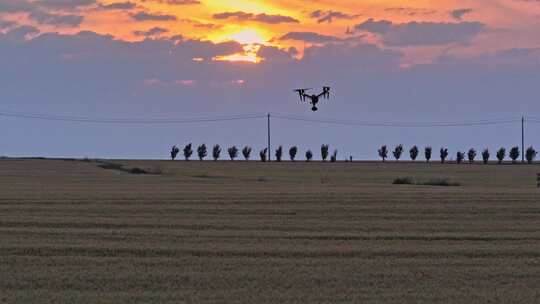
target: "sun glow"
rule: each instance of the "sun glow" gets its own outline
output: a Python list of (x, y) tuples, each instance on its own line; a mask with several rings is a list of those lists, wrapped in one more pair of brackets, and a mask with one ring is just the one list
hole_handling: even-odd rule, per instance
[(243, 45), (243, 52), (225, 56), (219, 56), (214, 58), (214, 60), (219, 61), (244, 62), (255, 63), (261, 62), (264, 59), (260, 57), (259, 58), (258, 53), (262, 45), (267, 44), (267, 39), (265, 39), (263, 34), (259, 31), (254, 29), (245, 29), (241, 31), (231, 34), (225, 36), (220, 40), (227, 41), (235, 41)]
[(233, 40), (239, 43), (244, 44), (265, 44), (266, 40), (260, 32), (254, 29), (246, 29), (239, 32), (232, 34), (227, 37), (228, 40)]
[(220, 61), (243, 62), (258, 63), (264, 60), (264, 59), (258, 56), (258, 52), (262, 45), (252, 44), (248, 44), (243, 46), (244, 52), (225, 56), (218, 56), (213, 58), (213, 60)]

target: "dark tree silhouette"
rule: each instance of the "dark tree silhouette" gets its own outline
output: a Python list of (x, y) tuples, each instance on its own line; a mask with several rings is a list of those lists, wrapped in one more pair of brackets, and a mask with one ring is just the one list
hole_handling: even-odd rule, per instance
[(416, 161), (417, 158), (419, 154), (419, 150), (417, 146), (416, 145), (412, 147), (409, 152), (410, 153), (410, 157), (412, 161)]
[(488, 150), (487, 148), (483, 150), (482, 155), (483, 162), (484, 164), (488, 164), (489, 163), (490, 155), (489, 148)]
[(335, 162), (337, 161), (337, 157), (338, 151), (336, 150), (334, 150), (333, 155), (332, 153), (330, 160), (332, 161), (330, 162)]
[(449, 154), (448, 151), (449, 150), (445, 148), (441, 148), (440, 151), (440, 155), (441, 163), (443, 163), (444, 164)]
[(401, 157), (403, 153), (404, 147), (403, 149), (403, 145), (399, 144), (401, 145), (396, 146), (393, 152), (393, 155), (397, 163)]
[(183, 153), (186, 161), (189, 161), (191, 156), (192, 156), (193, 152), (192, 148), (192, 144), (190, 143), (191, 144), (186, 145), (183, 150)]
[(242, 153), (244, 157), (244, 158), (247, 162), (250, 158), (251, 152), (252, 152), (252, 148), (248, 146), (245, 146), (242, 151)]
[(428, 147), (430, 146), (426, 147), (424, 153), (427, 164), (428, 163), (430, 162), (432, 155), (432, 147)]
[(328, 157), (329, 153), (329, 145), (324, 145), (324, 143), (321, 147), (321, 156), (323, 161), (326, 161)]
[(197, 149), (198, 156), (200, 161), (203, 161), (204, 159), (207, 155), (207, 148), (205, 144), (201, 144)]
[(512, 159), (512, 163), (514, 163), (515, 164), (520, 155), (520, 152), (519, 147), (516, 146), (512, 148), (511, 149), (509, 153), (510, 158)]
[(279, 146), (277, 150), (276, 148), (275, 154), (276, 160), (277, 162), (281, 162), (282, 161), (283, 151), (283, 147), (281, 146)]
[(476, 149), (472, 148), (468, 151), (467, 157), (468, 156), (469, 163), (473, 164), (477, 155)]
[(171, 160), (175, 160), (177, 156), (180, 151), (180, 150), (175, 144), (171, 149), (170, 153), (171, 159)]
[(378, 151), (379, 157), (381, 157), (383, 162), (385, 162), (387, 157), (388, 157), (388, 149), (386, 145), (383, 145)]
[(498, 160), (498, 164), (502, 164), (502, 163), (504, 160), (506, 156), (506, 149), (504, 148), (500, 148), (497, 152), (496, 156)]
[(260, 159), (262, 162), (266, 162), (267, 160), (267, 158), (268, 148), (264, 148), (266, 149), (261, 150), (259, 154), (260, 158)]
[(313, 156), (313, 154), (311, 150), (307, 150), (309, 151), (306, 151), (306, 161), (309, 162), (312, 160)]
[(298, 152), (298, 148), (295, 146), (294, 146), (290, 148), (289, 151), (290, 160), (294, 162), (297, 154)]
[(460, 151), (458, 151), (456, 155), (456, 158), (457, 164), (461, 164), (463, 161), (465, 157), (465, 153)]
[(238, 156), (238, 148), (235, 146), (231, 146), (233, 147), (228, 148), (228, 153), (231, 160), (232, 161), (234, 161)]
[(214, 145), (213, 149), (213, 153), (212, 153), (214, 161), (216, 161), (220, 158), (221, 152), (221, 150), (220, 145), (216, 145), (218, 144)]
[(533, 163), (538, 153), (531, 145), (526, 151), (526, 158), (528, 163), (531, 164)]

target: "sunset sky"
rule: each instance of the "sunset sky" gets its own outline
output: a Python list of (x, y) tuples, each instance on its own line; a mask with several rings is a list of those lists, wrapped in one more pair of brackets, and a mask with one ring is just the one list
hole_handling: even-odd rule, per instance
[[(540, 76), (540, 0), (450, 0), (446, 1), (350, 0), (274, 0), (270, 1), (160, 0), (0, 0), (0, 111), (95, 117), (206, 117), (223, 115), (276, 112), (291, 114), (348, 119), (415, 122), (452, 121), (529, 116), (540, 117), (538, 91)], [(3, 118), (0, 127), (11, 130), (3, 153), (23, 155), (40, 154), (80, 156), (158, 157), (172, 144), (207, 142), (264, 145), (262, 122), (220, 124), (203, 126), (139, 126), (125, 127), (60, 123)], [(503, 126), (496, 132), (489, 128), (442, 130), (360, 130), (348, 127), (309, 125), (281, 122), (276, 129), (277, 143), (315, 147), (327, 141), (349, 154), (370, 159), (379, 144), (411, 143), (449, 146), (458, 149), (516, 144), (515, 126)], [(299, 103), (292, 91), (298, 87), (318, 87), (332, 85), (336, 95), (317, 113), (307, 112), (308, 107)], [(364, 144), (349, 142), (353, 136), (364, 136)], [(531, 132), (540, 129), (531, 124)], [(139, 141), (150, 143), (142, 148)]]
[(296, 57), (301, 57), (305, 48), (330, 43), (350, 45), (364, 43), (374, 44), (384, 48), (398, 49), (408, 55), (402, 60), (405, 65), (431, 61), (442, 53), (463, 56), (476, 56), (483, 53), (512, 48), (535, 48), (540, 42), (540, 37), (537, 33), (540, 20), (540, 3), (532, 0), (490, 0), (410, 1), (388, 0), (366, 1), (353, 0), (347, 1), (285, 1), (143, 0), (1, 0), (0, 5), (1, 27), (3, 32), (22, 25), (36, 27), (41, 33), (48, 32), (75, 34), (81, 31), (89, 31), (127, 41), (140, 41), (146, 39), (165, 39), (178, 38), (177, 42), (188, 40), (207, 41), (214, 43), (234, 41), (245, 45), (246, 51), (227, 55), (220, 59), (253, 61), (264, 60), (264, 56), (257, 56), (258, 45), (262, 45), (287, 50), (293, 46)]

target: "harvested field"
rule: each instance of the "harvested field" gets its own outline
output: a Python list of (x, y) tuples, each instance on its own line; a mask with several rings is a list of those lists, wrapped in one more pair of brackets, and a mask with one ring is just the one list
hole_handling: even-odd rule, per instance
[[(126, 303), (143, 302), (178, 303), (540, 303), (540, 189), (536, 189), (536, 173), (540, 173), (540, 166), (401, 163), (289, 163), (169, 161), (107, 161), (121, 166), (122, 170), (103, 169), (97, 161), (1, 159), (0, 164), (0, 303)], [(393, 185), (393, 180), (407, 176), (419, 181), (448, 180), (460, 186)], [(133, 168), (156, 174), (131, 174)]]

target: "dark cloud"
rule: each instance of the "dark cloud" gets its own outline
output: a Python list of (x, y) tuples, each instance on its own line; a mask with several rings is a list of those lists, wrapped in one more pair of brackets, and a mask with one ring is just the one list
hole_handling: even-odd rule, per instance
[(61, 9), (70, 10), (75, 9), (81, 7), (93, 5), (97, 4), (96, 0), (39, 0), (33, 3), (40, 6), (47, 7), (57, 9)]
[(177, 17), (173, 15), (166, 14), (152, 13), (143, 12), (140, 12), (136, 13), (129, 14), (134, 20), (139, 21), (176, 21)]
[(193, 27), (197, 28), (214, 29), (218, 29), (223, 27), (222, 25), (210, 23), (203, 23), (195, 22), (194, 24), (193, 22)]
[(483, 54), (474, 57), (463, 59), (451, 54), (442, 54), (437, 60), (438, 63), (458, 65), (456, 66), (467, 64), (472, 66), (485, 65), (487, 66), (492, 65), (506, 65), (510, 64), (514, 66), (523, 66), (521, 67), (535, 66), (540, 64), (540, 48), (511, 48)]
[(472, 12), (474, 10), (466, 8), (468, 9), (458, 9), (454, 10), (450, 13), (453, 18), (457, 20), (461, 21), (464, 16)]
[(299, 20), (293, 18), (288, 16), (276, 15), (270, 15), (266, 14), (262, 13), (264, 14), (259, 14), (254, 16), (253, 20), (256, 21), (264, 23), (272, 24), (285, 23), (299, 23)]
[(325, 35), (313, 32), (290, 32), (280, 37), (279, 40), (283, 41), (286, 40), (291, 40), (302, 41), (312, 43), (323, 43), (339, 41), (341, 39), (340, 38), (333, 36)]
[[(39, 33), (39, 31), (37, 28), (30, 26), (20, 26), (14, 28), (10, 30), (5, 34), (0, 33), (0, 37), (1, 41), (5, 43), (5, 45), (9, 45), (13, 44), (22, 43), (26, 42), (29, 35), (35, 35)], [(0, 42), (0, 46), (2, 45)]]
[(366, 69), (372, 69), (393, 70), (398, 69), (402, 55), (399, 51), (384, 50), (374, 45), (368, 44), (347, 45), (341, 44), (333, 44), (332, 43), (322, 46), (316, 46), (306, 49), (302, 63), (311, 67), (337, 74), (341, 71), (348, 73), (359, 68)]
[(30, 18), (42, 24), (57, 26), (78, 27), (83, 21), (85, 16), (77, 15), (70, 15), (72, 14), (65, 15), (48, 13), (43, 11), (34, 11), (29, 14), (29, 18)]
[(355, 26), (355, 29), (369, 32), (374, 33), (383, 34), (388, 32), (391, 31), (394, 25), (391, 21), (384, 20), (376, 21), (373, 19), (368, 19), (368, 20), (362, 23)]
[(11, 21), (7, 20), (0, 19), (0, 29), (3, 29), (11, 27), (15, 25), (16, 25), (16, 23)]
[(106, 5), (101, 4), (100, 7), (101, 8), (107, 10), (127, 10), (136, 8), (138, 6), (134, 3), (130, 2), (117, 2), (113, 3)]
[(386, 20), (375, 21), (374, 19), (370, 19), (355, 26), (355, 30), (368, 32), (379, 35), (384, 43), (389, 46), (408, 46), (443, 45), (455, 43), (467, 43), (484, 29), (485, 25), (481, 23), (477, 22), (443, 23), (427, 22), (412, 22), (400, 24), (396, 24)]
[(343, 19), (348, 20), (357, 18), (361, 15), (355, 15), (347, 14), (342, 12), (329, 10), (329, 11), (316, 10), (310, 14), (311, 19), (312, 18), (317, 19), (318, 23), (325, 23), (323, 22), (331, 23), (336, 19)]
[(281, 63), (293, 63), (294, 61), (293, 57), (297, 55), (298, 51), (292, 47), (287, 50), (283, 50), (276, 47), (268, 46), (263, 45), (258, 52), (258, 56), (266, 59), (270, 64)]
[(203, 23), (199, 21), (191, 19), (187, 19), (185, 18), (183, 19), (179, 19), (178, 21), (185, 23), (190, 24), (195, 28), (214, 29), (218, 29), (223, 27), (223, 25), (211, 23)]
[(147, 31), (134, 31), (134, 34), (138, 36), (151, 37), (158, 36), (165, 33), (169, 32), (169, 30), (164, 28), (159, 27), (155, 27), (153, 28), (152, 28)]
[(238, 11), (236, 12), (228, 12), (220, 13), (213, 15), (214, 19), (222, 20), (229, 19), (235, 19), (241, 21), (252, 21), (270, 24), (289, 23), (299, 23), (299, 20), (288, 16), (278, 15), (269, 15), (265, 13), (259, 14), (255, 14)]
[(419, 8), (407, 7), (393, 7), (389, 8), (386, 8), (385, 11), (394, 14), (400, 14), (409, 16), (430, 15), (437, 13), (437, 11), (432, 9)]
[(24, 0), (18, 1), (8, 1), (0, 2), (0, 11), (11, 13), (28, 13), (29, 18), (41, 24), (57, 26), (76, 27), (80, 25), (84, 19), (84, 16), (73, 14), (64, 14), (51, 11), (43, 6), (49, 6), (60, 9), (70, 9), (93, 3), (93, 1), (83, 0), (68, 1), (54, 0), (56, 1), (50, 0), (34, 3)]
[(170, 5), (196, 5), (201, 4), (201, 2), (197, 0), (161, 0), (160, 2), (169, 4)]
[(7, 13), (27, 12), (35, 9), (35, 6), (29, 2), (25, 0), (16, 1), (6, 0), (8, 1), (4, 0), (0, 2), (0, 12)]
[(214, 19), (225, 19), (234, 18), (240, 20), (251, 20), (254, 16), (254, 14), (237, 11), (239, 12), (227, 12), (215, 14), (213, 16)]
[(201, 4), (201, 1), (197, 0), (143, 0), (143, 2), (153, 2), (171, 5), (196, 5)]
[[(512, 117), (522, 113), (539, 113), (540, 105), (536, 100), (540, 78), (540, 52), (535, 49), (512, 49), (469, 60), (449, 55), (444, 60), (405, 68), (399, 67), (404, 59), (401, 52), (366, 44), (333, 43), (307, 48), (302, 59), (290, 58), (296, 51), (262, 46), (259, 54), (267, 59), (260, 64), (233, 63), (211, 60), (216, 56), (232, 54), (242, 50), (242, 44), (231, 42), (218, 44), (207, 41), (189, 40), (177, 42), (171, 39), (148, 39), (137, 42), (129, 42), (90, 32), (68, 35), (53, 33), (37, 35), (37, 29), (25, 26), (0, 34), (0, 82), (2, 86), (2, 109), (22, 112), (94, 117), (132, 117), (151, 118), (198, 117), (271, 112), (308, 115), (306, 105), (299, 102), (291, 89), (299, 87), (318, 87), (325, 84), (332, 86), (335, 93), (329, 103), (321, 103), (320, 113), (308, 113), (315, 118), (331, 117), (360, 121), (397, 121), (414, 122), (482, 119), (486, 117)], [(0, 122), (0, 128), (5, 130), (1, 153), (11, 155), (41, 154), (49, 156), (163, 158), (172, 144), (196, 141), (223, 145), (261, 143), (261, 134), (265, 132), (263, 120), (177, 126), (165, 125), (96, 125), (11, 119), (4, 117)], [(363, 131), (361, 141), (350, 139), (358, 137), (359, 128), (339, 126), (320, 126), (300, 122), (278, 121), (272, 130), (281, 145), (287, 146), (296, 145), (305, 149), (321, 146), (321, 138), (326, 138), (332, 146), (359, 159), (377, 157), (375, 147), (391, 142), (422, 145), (461, 147), (479, 146), (486, 147), (511, 146), (515, 140), (515, 129), (513, 125), (494, 127), (409, 130), (377, 128), (368, 128)], [(539, 141), (531, 136), (531, 145), (538, 145)]]

